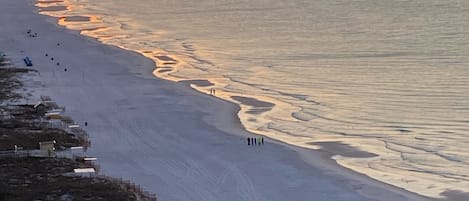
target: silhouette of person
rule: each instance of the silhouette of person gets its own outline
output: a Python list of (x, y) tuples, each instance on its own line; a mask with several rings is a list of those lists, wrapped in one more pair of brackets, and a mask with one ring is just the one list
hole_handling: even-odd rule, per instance
[(256, 138), (253, 138), (254, 142), (253, 143), (254, 146), (256, 143)]
[(249, 137), (247, 138), (248, 146), (250, 145), (250, 138)]
[(261, 137), (261, 142), (262, 146), (264, 143), (264, 139), (265, 138)]

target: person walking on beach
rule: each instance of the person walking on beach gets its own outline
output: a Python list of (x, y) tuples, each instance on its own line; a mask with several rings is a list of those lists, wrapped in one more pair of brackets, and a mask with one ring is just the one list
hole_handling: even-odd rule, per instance
[(262, 145), (261, 144), (261, 138), (258, 138), (258, 146)]
[(254, 142), (253, 143), (254, 146), (256, 143), (256, 138), (253, 138)]
[(247, 138), (248, 146), (250, 146), (250, 138), (249, 137)]
[(211, 95), (215, 95), (215, 89), (210, 89), (210, 93)]
[(262, 146), (264, 143), (264, 139), (265, 138), (261, 137), (261, 142)]

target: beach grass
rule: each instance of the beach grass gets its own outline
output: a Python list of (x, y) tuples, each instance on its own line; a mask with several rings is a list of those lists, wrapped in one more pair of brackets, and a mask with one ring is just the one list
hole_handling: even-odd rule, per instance
[[(18, 75), (30, 72), (36, 70), (24, 68), (17, 68), (3, 67), (1, 68), (0, 69), (0, 101), (3, 101), (9, 99), (17, 99), (22, 97), (19, 93), (15, 92), (15, 90), (20, 88), (23, 86), (21, 81), (17, 78)], [(4, 66), (9, 65), (6, 62), (4, 58), (0, 58), (0, 66)]]
[(136, 200), (135, 195), (122, 189), (119, 184), (110, 181), (102, 178), (74, 176), (67, 176), (66, 174), (72, 172), (74, 168), (77, 168), (81, 165), (77, 162), (69, 159), (59, 158), (13, 157), (15, 158), (0, 158), (0, 195), (0, 200), (18, 201), (23, 200), (92, 200), (113, 201)]
[[(56, 127), (49, 120), (44, 117), (44, 111), (40, 110), (31, 104), (15, 104), (13, 100), (23, 99), (26, 95), (19, 90), (24, 86), (18, 76), (35, 70), (20, 68), (15, 68), (10, 65), (6, 64), (0, 70), (0, 152), (4, 152), (0, 156), (0, 201), (47, 200), (90, 200), (113, 201), (146, 200), (156, 200), (156, 198), (150, 197), (134, 185), (125, 181), (95, 174), (81, 175), (73, 173), (75, 168), (86, 168), (93, 167), (97, 169), (94, 164), (86, 164), (82, 161), (69, 158), (45, 157), (33, 157), (12, 153), (16, 146), (24, 150), (38, 150), (40, 142), (49, 141), (55, 141), (55, 150), (59, 151), (76, 146), (83, 146), (87, 141), (82, 136), (75, 133), (82, 134), (82, 130), (73, 132), (62, 127), (68, 123), (73, 123), (72, 119), (64, 116), (60, 123), (61, 126)], [(0, 63), (6, 60), (2, 57)]]
[(39, 149), (39, 142), (50, 141), (56, 141), (56, 146), (57, 150), (63, 150), (68, 147), (79, 146), (82, 144), (83, 140), (78, 137), (59, 128), (51, 128), (49, 124), (41, 119), (42, 118), (33, 107), (33, 105), (9, 105), (5, 106), (0, 106), (2, 112), (0, 124), (0, 151), (5, 150), (13, 150), (15, 145), (24, 149)]

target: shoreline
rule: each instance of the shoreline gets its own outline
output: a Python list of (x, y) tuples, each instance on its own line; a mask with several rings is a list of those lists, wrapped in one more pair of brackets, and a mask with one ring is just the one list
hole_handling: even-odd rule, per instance
[[(273, 148), (283, 147), (294, 151), (303, 161), (308, 163), (312, 167), (321, 168), (325, 173), (328, 170), (335, 174), (343, 176), (345, 174), (344, 180), (353, 178), (351, 183), (355, 183), (357, 179), (360, 185), (365, 185), (362, 193), (367, 195), (376, 199), (385, 197), (380, 193), (386, 193), (373, 188), (381, 188), (382, 191), (389, 190), (393, 192), (409, 198), (424, 199), (424, 198), (412, 193), (405, 191), (393, 186), (379, 182), (361, 174), (350, 170), (339, 165), (325, 153), (320, 150), (309, 150), (275, 140), (269, 139), (269, 144), (281, 145)], [(188, 83), (171, 83), (171, 81), (161, 81), (160, 79), (159, 83), (175, 85), (162, 87), (178, 91), (185, 96), (202, 96), (204, 97), (198, 97), (199, 101), (195, 105), (202, 108), (198, 110), (208, 113), (202, 115), (205, 121), (210, 125), (215, 127), (220, 130), (225, 131), (226, 134), (234, 135), (243, 143), (243, 138), (239, 139), (242, 136), (247, 136), (251, 134), (246, 131), (239, 131), (244, 128), (239, 121), (236, 114), (240, 109), (240, 106), (217, 98), (204, 96), (203, 93), (194, 92)], [(154, 62), (149, 59), (136, 52), (128, 53), (131, 51), (123, 50), (117, 50), (126, 55), (130, 55), (130, 57), (138, 57), (133, 55), (138, 55), (144, 58), (137, 58), (140, 60), (149, 60), (141, 62), (143, 68), (138, 70), (130, 69), (127, 70), (141, 73), (151, 69), (144, 69), (148, 64)], [(113, 46), (99, 43), (96, 39), (92, 38), (84, 37), (76, 31), (69, 30), (54, 23), (60, 30), (66, 34), (72, 33), (76, 37), (81, 37), (98, 45), (105, 49)], [(215, 109), (206, 103), (205, 100), (212, 102), (217, 102), (217, 108)], [(326, 163), (317, 165), (317, 159), (320, 159)], [(139, 74), (147, 79), (151, 79), (145, 74)], [(230, 113), (230, 118), (226, 117), (226, 113)], [(51, 19), (51, 17), (44, 16), (45, 19)], [(368, 189), (366, 185), (370, 185), (372, 188)], [(53, 20), (46, 20), (49, 24)], [(34, 15), (41, 16), (35, 12)], [(93, 131), (89, 133), (93, 136)], [(367, 190), (374, 191), (369, 193)], [(224, 112), (219, 112), (221, 110)]]
[[(272, 143), (280, 145), (296, 152), (301, 159), (313, 167), (319, 167), (325, 171), (330, 170), (331, 166), (335, 173), (342, 173), (346, 172), (350, 179), (358, 179), (353, 177), (358, 177), (359, 183), (368, 180), (380, 187), (376, 188), (391, 188), (386, 190), (381, 189), (379, 193), (373, 192), (377, 189), (364, 189), (363, 195), (370, 198), (379, 200), (384, 199), (389, 192), (382, 192), (389, 190), (394, 193), (400, 194), (410, 200), (440, 200), (438, 199), (426, 197), (413, 192), (408, 191), (402, 188), (373, 179), (367, 175), (355, 171), (340, 165), (337, 161), (332, 158), (333, 154), (321, 149), (310, 149), (285, 142), (265, 136)], [(230, 113), (233, 118), (230, 123), (225, 121), (219, 122), (220, 120), (225, 119), (220, 116), (225, 116), (223, 112), (211, 111), (209, 116), (204, 119), (205, 123), (214, 126), (223, 131), (227, 131), (229, 134), (243, 137), (251, 135), (261, 135), (257, 133), (254, 134), (247, 130), (241, 122), (237, 114), (241, 111), (242, 107), (238, 104), (220, 97), (210, 95), (192, 86), (195, 85), (198, 87), (205, 87), (215, 85), (209, 80), (189, 80), (173, 81), (155, 75), (155, 71), (160, 67), (156, 67), (155, 61), (145, 56), (144, 52), (138, 52), (130, 49), (102, 43), (96, 38), (84, 35), (77, 31), (66, 28), (64, 25), (57, 24), (57, 21), (48, 21), (60, 29), (72, 32), (73, 33), (105, 46), (121, 49), (136, 54), (153, 63), (155, 67), (152, 71), (152, 78), (160, 79), (173, 84), (180, 84), (188, 90), (187, 93), (194, 92), (201, 96), (207, 96), (211, 99), (216, 101), (228, 103), (232, 108), (226, 113)], [(316, 159), (320, 159), (327, 163), (324, 165), (318, 165), (314, 163)], [(245, 131), (241, 134), (235, 132), (239, 129)], [(353, 186), (356, 181), (349, 180), (351, 186)], [(60, 20), (59, 18), (47, 16), (45, 17)], [(211, 124), (210, 121), (217, 121), (218, 118), (218, 123)], [(148, 77), (147, 73), (139, 76)], [(315, 156), (307, 155), (311, 153), (315, 153)], [(265, 103), (262, 101), (257, 99), (261, 103)], [(157, 58), (160, 60), (166, 60), (164, 59)], [(235, 122), (233, 126), (233, 121)], [(385, 195), (384, 197), (381, 193)]]
[[(39, 9), (40, 14), (58, 18), (58, 24), (70, 30), (76, 30), (82, 35), (96, 39), (100, 43), (135, 52), (151, 60), (157, 64), (152, 73), (155, 77), (174, 82), (182, 82), (191, 83), (189, 87), (202, 94), (214, 95), (220, 99), (236, 104), (241, 107), (236, 114), (245, 130), (257, 135), (267, 136), (291, 145), (316, 150), (323, 149), (327, 152), (338, 152), (317, 145), (324, 141), (344, 143), (361, 150), (366, 150), (380, 156), (376, 157), (345, 157), (337, 155), (332, 158), (338, 165), (380, 181), (424, 196), (436, 198), (444, 198), (443, 193), (455, 188), (465, 192), (464, 185), (449, 185), (453, 180), (440, 181), (440, 179), (449, 177), (441, 177), (437, 174), (431, 174), (431, 170), (421, 174), (418, 170), (412, 171), (403, 170), (401, 166), (394, 167), (392, 163), (387, 165), (385, 161), (398, 159), (401, 153), (394, 152), (383, 145), (388, 142), (377, 139), (364, 137), (352, 138), (356, 133), (347, 134), (339, 130), (330, 130), (330, 133), (319, 133), (310, 136), (306, 134), (291, 132), (281, 126), (277, 129), (275, 124), (282, 122), (309, 121), (316, 114), (303, 113), (304, 108), (271, 96), (255, 95), (231, 89), (231, 84), (239, 83), (249, 85), (251, 84), (240, 81), (233, 82), (209, 73), (206, 76), (203, 72), (199, 75), (197, 70), (204, 70), (192, 64), (193, 59), (197, 62), (214, 65), (195, 54), (191, 55), (162, 49), (158, 46), (141, 45), (148, 41), (132, 40), (133, 33), (126, 32), (127, 27), (131, 27), (132, 23), (109, 20), (102, 14), (86, 13), (75, 12), (75, 6), (79, 6), (66, 0), (62, 3), (56, 4), (36, 4), (36, 6), (48, 8), (50, 6), (62, 5), (67, 7), (50, 12)], [(90, 19), (85, 22), (67, 22), (64, 17), (76, 17), (80, 16)], [(152, 37), (153, 34), (159, 36), (159, 31), (149, 33), (141, 33), (150, 40), (166, 40), (165, 37)], [(184, 50), (195, 51), (195, 47), (183, 44)], [(194, 80), (192, 74), (186, 74), (192, 70), (197, 75), (202, 76)], [(284, 95), (302, 99), (296, 95), (279, 92)], [(141, 72), (140, 76), (147, 76), (148, 72)], [(312, 100), (312, 104), (321, 104)], [(212, 93), (212, 89), (216, 91), (216, 95)], [(439, 183), (433, 183), (437, 179)], [(271, 122), (274, 126), (270, 126)]]
[[(170, 40), (174, 37), (166, 37), (165, 31), (157, 29), (153, 31), (135, 34), (131, 29), (139, 27), (138, 22), (129, 18), (120, 19), (116, 13), (117, 20), (110, 19), (106, 14), (98, 12), (87, 12), (86, 4), (76, 4), (66, 0), (62, 3), (40, 4), (36, 6), (43, 7), (62, 5), (67, 8), (58, 9), (53, 12), (42, 11), (41, 14), (59, 18), (58, 24), (72, 30), (76, 30), (83, 35), (96, 39), (101, 43), (132, 51), (144, 56), (157, 63), (156, 69), (152, 71), (156, 77), (175, 82), (186, 81), (191, 82), (195, 74), (198, 80), (189, 86), (202, 94), (209, 94), (212, 88), (217, 90), (216, 96), (220, 98), (239, 105), (241, 109), (237, 114), (244, 128), (250, 132), (279, 140), (292, 145), (314, 150), (326, 148), (317, 145), (316, 142), (328, 141), (345, 143), (358, 149), (374, 153), (380, 157), (369, 158), (336, 156), (332, 158), (341, 166), (366, 175), (374, 179), (426, 196), (436, 198), (443, 198), (445, 193), (453, 190), (466, 191), (464, 176), (464, 166), (459, 166), (456, 161), (451, 160), (452, 156), (450, 151), (442, 151), (443, 158), (439, 158), (441, 153), (433, 154), (420, 146), (403, 143), (408, 140), (417, 143), (426, 137), (420, 133), (411, 133), (404, 129), (396, 133), (387, 133), (379, 127), (367, 130), (354, 130), (353, 126), (346, 128), (346, 124), (359, 119), (349, 115), (351, 121), (340, 122), (337, 129), (329, 129), (328, 123), (320, 120), (333, 121), (334, 118), (329, 118), (318, 113), (310, 112), (302, 106), (295, 104), (276, 96), (262, 95), (262, 93), (242, 93), (243, 89), (233, 90), (237, 84), (252, 86), (247, 82), (237, 81), (221, 78), (215, 73), (205, 72), (206, 65), (214, 65), (211, 61), (205, 60), (196, 53), (187, 55), (185, 53), (198, 50), (197, 46), (190, 45), (191, 41), (182, 40), (182, 50), (174, 51), (163, 49), (159, 46), (151, 45), (153, 42)], [(432, 160), (426, 161), (427, 157), (435, 157), (438, 162), (450, 162), (444, 166), (455, 165), (459, 168), (443, 171), (430, 165)], [(420, 152), (429, 154), (422, 163), (418, 159), (410, 160), (400, 157), (404, 154), (417, 158)], [(78, 16), (89, 18), (88, 22), (68, 22), (62, 18)], [(281, 94), (296, 99), (304, 99), (301, 95), (279, 92), (273, 88), (267, 91)], [(328, 101), (305, 100), (306, 102), (323, 107), (327, 110)], [(390, 136), (397, 136), (403, 134), (402, 142)], [(393, 139), (400, 143), (391, 143), (393, 147), (387, 147)], [(416, 153), (407, 153), (409, 149), (415, 149)], [(384, 141), (380, 138), (383, 131)], [(267, 104), (275, 107), (263, 107)], [(336, 110), (339, 114), (344, 110)], [(373, 132), (381, 134), (375, 136)], [(140, 75), (146, 76), (147, 72)], [(433, 142), (429, 140), (424, 143)], [(77, 8), (81, 6), (85, 9)]]

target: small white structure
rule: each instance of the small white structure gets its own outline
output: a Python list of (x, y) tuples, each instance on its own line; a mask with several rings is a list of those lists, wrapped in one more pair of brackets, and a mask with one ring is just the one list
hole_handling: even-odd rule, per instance
[(57, 109), (53, 109), (48, 112), (56, 113), (60, 113), (64, 112), (64, 109), (62, 108), (55, 108)]
[(15, 151), (15, 154), (17, 154), (19, 150), (23, 150), (23, 147), (18, 147), (15, 143), (14, 147)]
[(94, 168), (76, 168), (78, 169), (74, 169), (74, 173), (94, 173), (96, 172)]
[(40, 101), (34, 105), (34, 109), (36, 110), (36, 113), (43, 115), (46, 113), (46, 107), (43, 102), (40, 102)]
[(85, 149), (81, 146), (76, 146), (78, 147), (70, 147), (70, 149), (69, 149), (72, 156), (73, 157), (78, 157), (76, 156), (83, 157), (85, 155), (84, 150)]
[(91, 167), (95, 166), (92, 164), (98, 159), (95, 157), (84, 157), (80, 159), (82, 160), (84, 165), (87, 166)]
[(36, 108), (40, 106), (41, 105), (43, 105), (43, 102), (39, 101), (34, 105), (34, 108)]
[(45, 117), (49, 119), (60, 119), (61, 117), (61, 113), (59, 112), (47, 112), (46, 114), (45, 112)]
[(40, 150), (43, 151), (47, 152), (49, 156), (55, 151), (55, 145), (56, 141), (54, 140), (55, 141), (51, 141), (39, 142)]
[(95, 157), (86, 157), (82, 159), (85, 161), (95, 161), (98, 159)]
[(41, 101), (45, 104), (56, 104), (55, 101), (47, 100), (46, 100)]

